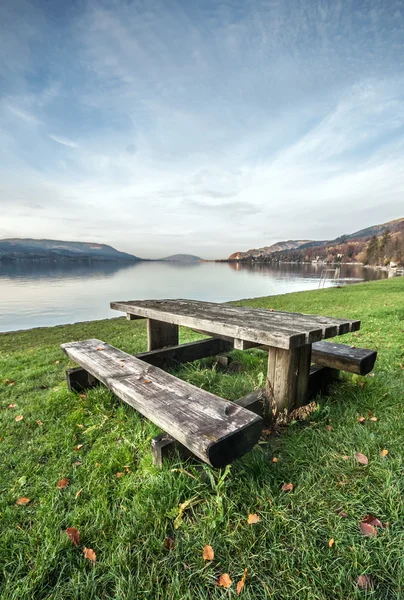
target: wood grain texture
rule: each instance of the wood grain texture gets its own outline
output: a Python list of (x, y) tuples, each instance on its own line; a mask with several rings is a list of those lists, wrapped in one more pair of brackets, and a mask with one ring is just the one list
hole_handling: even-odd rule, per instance
[[(134, 301), (112, 302), (110, 308), (143, 317), (160, 320), (170, 323), (181, 325), (227, 339), (243, 340), (255, 344), (260, 344), (287, 349), (312, 343), (336, 335), (359, 329), (361, 322), (314, 315), (307, 315), (283, 312), (190, 300), (145, 300), (143, 301)], [(236, 345), (241, 344), (236, 340)]]
[(377, 356), (377, 352), (373, 350), (358, 348), (353, 348), (346, 345), (327, 342), (319, 342), (312, 345), (312, 360), (317, 365), (333, 368), (362, 375), (369, 373), (373, 369)]
[(147, 324), (147, 329), (148, 351), (160, 349), (166, 347), (179, 345), (179, 329), (178, 325), (168, 323), (152, 319), (148, 319)]
[(185, 446), (201, 459), (215, 467), (221, 467), (238, 458), (251, 449), (258, 441), (263, 423), (261, 418), (251, 412), (224, 399), (202, 390), (97, 339), (62, 344), (62, 348), (69, 357), (97, 379), (103, 383), (121, 399), (133, 407)]
[(232, 344), (224, 340), (213, 338), (192, 342), (158, 350), (137, 354), (136, 357), (150, 364), (166, 370), (175, 366), (181, 363), (191, 362), (203, 358), (216, 355), (222, 352), (226, 352), (232, 349)]

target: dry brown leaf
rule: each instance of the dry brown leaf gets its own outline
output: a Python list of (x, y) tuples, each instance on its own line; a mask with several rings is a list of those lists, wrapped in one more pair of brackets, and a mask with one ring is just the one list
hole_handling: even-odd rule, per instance
[(76, 452), (80, 450), (83, 446), (83, 444), (78, 444), (74, 449)]
[(366, 536), (377, 536), (377, 531), (375, 527), (367, 523), (361, 522), (360, 524), (360, 528), (363, 535)]
[(86, 398), (86, 394), (84, 393), (80, 393), (79, 396), (80, 398), (84, 399)]
[(386, 457), (388, 455), (389, 451), (390, 450), (384, 449), (383, 449), (380, 454), (381, 454), (382, 457)]
[(359, 588), (368, 591), (372, 589), (373, 585), (372, 579), (370, 575), (365, 574), (361, 574), (363, 575), (358, 576), (356, 582)]
[(58, 489), (63, 489), (69, 486), (70, 482), (71, 481), (67, 478), (62, 478), (62, 479), (58, 481), (57, 486)]
[(230, 577), (227, 573), (221, 574), (217, 581), (217, 585), (225, 588), (229, 588), (232, 584), (233, 583)]
[(358, 418), (358, 422), (360, 423), (364, 423), (366, 419), (364, 418), (366, 417), (361, 416)]
[(208, 561), (212, 561), (214, 558), (214, 552), (213, 548), (209, 545), (205, 545), (203, 551), (203, 559)]
[(84, 547), (83, 551), (84, 555), (85, 558), (93, 562), (96, 562), (96, 555), (93, 549)]
[(24, 506), (30, 503), (31, 500), (29, 498), (25, 497), (21, 497), (17, 499), (16, 504), (20, 506)]
[(97, 347), (96, 349), (97, 351), (101, 351), (105, 350), (105, 347)]
[(37, 425), (42, 426), (43, 424), (44, 423), (40, 420), (37, 420), (36, 423)]
[(24, 419), (24, 416), (23, 415), (19, 415), (15, 417), (15, 421), (18, 422)]
[(277, 457), (273, 457), (272, 460), (273, 463), (277, 463), (278, 462), (278, 458)]
[(82, 489), (80, 489), (75, 495), (75, 499), (76, 499), (81, 495), (82, 491)]
[(16, 407), (18, 405), (16, 404), (9, 404), (7, 408), (12, 409)]
[(341, 511), (338, 512), (338, 516), (342, 518), (347, 518), (348, 516), (349, 515), (345, 512), (341, 510)]
[(243, 587), (244, 587), (246, 577), (248, 569), (246, 568), (245, 567), (243, 575), (241, 579), (237, 584), (237, 589), (236, 587), (237, 595), (240, 595), (241, 592)]
[(9, 386), (11, 386), (15, 385), (15, 381), (11, 380), (9, 380), (8, 383)]
[(332, 538), (331, 538), (328, 543), (329, 548), (332, 548), (335, 543), (335, 540)]
[(150, 382), (151, 384), (151, 381), (147, 379), (143, 379), (143, 383), (149, 384)]
[(54, 362), (54, 365), (58, 365), (60, 362), (61, 361), (57, 360)]
[(378, 518), (371, 514), (367, 514), (362, 520), (363, 523), (366, 523), (371, 525), (374, 527), (383, 527), (383, 525), (381, 521)]
[(169, 536), (165, 538), (165, 543), (164, 541), (165, 548), (171, 551), (174, 550), (175, 546), (175, 541), (173, 537)]
[(356, 454), (355, 452), (355, 457), (358, 462), (363, 465), (368, 465), (368, 460), (367, 456), (361, 453), (357, 452)]
[(378, 418), (374, 416), (373, 416), (369, 418), (369, 420), (374, 422), (378, 421)]
[(248, 517), (248, 524), (255, 524), (259, 522), (260, 520), (259, 516), (256, 514), (249, 514)]
[(293, 483), (286, 483), (282, 485), (282, 491), (293, 491), (294, 487)]
[(262, 435), (268, 436), (271, 435), (271, 429), (267, 428), (266, 428), (262, 430)]
[(80, 535), (79, 531), (75, 528), (74, 527), (70, 527), (65, 530), (69, 538), (74, 545), (74, 546), (78, 547), (78, 546), (80, 542)]
[(124, 476), (126, 474), (123, 472), (117, 472), (116, 475), (117, 478), (120, 478)]

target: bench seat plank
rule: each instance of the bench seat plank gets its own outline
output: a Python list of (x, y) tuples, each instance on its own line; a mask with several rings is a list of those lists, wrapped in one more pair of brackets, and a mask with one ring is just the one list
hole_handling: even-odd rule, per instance
[(353, 348), (347, 345), (321, 341), (317, 342), (312, 345), (312, 361), (317, 365), (323, 366), (354, 373), (364, 375), (368, 373), (373, 369), (377, 355), (377, 351), (361, 348)]
[(189, 449), (202, 460), (216, 467), (221, 467), (231, 462), (251, 449), (258, 441), (263, 425), (262, 419), (248, 410), (179, 379), (164, 371), (97, 339), (62, 344), (62, 349), (69, 357), (97, 379), (103, 383), (121, 399), (133, 407)]

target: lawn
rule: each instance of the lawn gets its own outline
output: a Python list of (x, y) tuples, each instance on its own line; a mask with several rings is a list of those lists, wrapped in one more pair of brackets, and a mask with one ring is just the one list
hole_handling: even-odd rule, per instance
[[(1, 600), (56, 599), (176, 599), (237, 598), (236, 585), (247, 568), (241, 599), (305, 599), (404, 598), (404, 475), (403, 471), (404, 327), (404, 277), (339, 288), (239, 301), (245, 305), (362, 319), (361, 331), (337, 339), (348, 344), (379, 349), (374, 372), (365, 377), (346, 375), (329, 397), (319, 398), (309, 421), (291, 423), (288, 427), (267, 436), (254, 450), (225, 470), (216, 471), (205, 465), (173, 458), (160, 472), (151, 463), (150, 440), (159, 430), (100, 386), (84, 395), (67, 392), (64, 371), (70, 363), (59, 347), (61, 342), (96, 337), (132, 353), (146, 350), (145, 322), (117, 319), (0, 334), (0, 596)], [(177, 372), (180, 377), (232, 400), (263, 384), (267, 359), (262, 350), (232, 353), (241, 363), (241, 373), (232, 374), (216, 370), (213, 359), (187, 365)], [(385, 527), (376, 527), (377, 536), (364, 536), (359, 525), (367, 514), (375, 515)], [(72, 526), (80, 532), (81, 542), (75, 547), (64, 530)], [(356, 585), (359, 575), (370, 575), (372, 586), (367, 592)], [(227, 589), (217, 586), (217, 578), (226, 572), (234, 583)], [(202, 551), (207, 544), (214, 549), (214, 560), (205, 562)], [(368, 466), (359, 464), (354, 456), (358, 451), (369, 458)], [(197, 335), (183, 329), (181, 341), (197, 340)], [(84, 556), (83, 548), (94, 550), (96, 563)], [(293, 483), (293, 492), (282, 491), (283, 483)], [(57, 483), (67, 477), (68, 486), (58, 490)], [(248, 515), (258, 515), (258, 523), (248, 524)], [(22, 497), (31, 500), (23, 506), (16, 503)], [(181, 517), (180, 504), (187, 504)]]

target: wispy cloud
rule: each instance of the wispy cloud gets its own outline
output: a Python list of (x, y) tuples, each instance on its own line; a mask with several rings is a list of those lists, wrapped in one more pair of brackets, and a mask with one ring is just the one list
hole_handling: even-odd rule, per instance
[[(334, 237), (343, 232), (400, 216), (404, 181), (402, 162), (404, 146), (404, 69), (399, 55), (404, 32), (404, 12), (381, 0), (361, 3), (353, 10), (344, 2), (312, 0), (286, 3), (257, 0), (173, 4), (164, 2), (107, 4), (98, 0), (72, 10), (18, 0), (19, 6), (2, 4), (0, 20), (9, 30), (0, 39), (1, 54), (12, 59), (0, 67), (6, 91), (0, 123), (0, 205), (8, 204), (1, 234), (85, 239), (86, 235), (147, 257), (184, 251), (215, 257), (248, 247), (261, 246), (283, 238)], [(32, 207), (30, 218), (20, 218), (27, 206)]]

